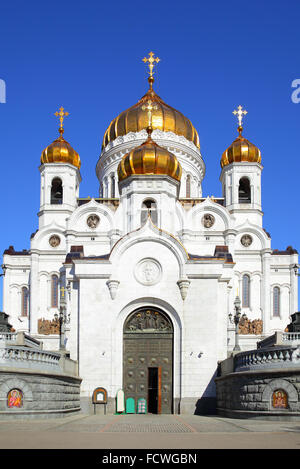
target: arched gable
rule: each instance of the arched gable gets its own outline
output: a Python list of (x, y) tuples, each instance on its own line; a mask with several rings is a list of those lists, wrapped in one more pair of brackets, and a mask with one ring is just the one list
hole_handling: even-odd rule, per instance
[[(86, 219), (87, 219), (89, 215), (94, 214), (98, 215), (100, 219), (99, 225), (97, 226), (97, 230), (104, 231), (108, 231), (114, 228), (114, 214), (110, 208), (103, 204), (98, 203), (92, 198), (91, 201), (77, 208), (67, 220), (67, 230), (81, 231), (85, 230), (90, 231), (90, 229), (86, 223)], [(100, 223), (103, 218), (104, 223)], [(83, 220), (83, 223), (80, 222)]]
[[(148, 217), (147, 223), (140, 228), (123, 236), (114, 246), (111, 251), (109, 258), (109, 260), (116, 268), (120, 259), (126, 250), (137, 244), (145, 242), (157, 243), (167, 247), (168, 251), (174, 255), (178, 265), (180, 278), (185, 276), (185, 265), (189, 257), (187, 252), (179, 240), (172, 235), (158, 228), (150, 222), (152, 221)], [(114, 272), (112, 276), (114, 276)]]

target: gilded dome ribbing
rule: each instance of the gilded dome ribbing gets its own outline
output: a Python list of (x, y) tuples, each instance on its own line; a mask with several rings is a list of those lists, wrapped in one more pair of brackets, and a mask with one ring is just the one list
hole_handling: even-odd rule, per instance
[(80, 159), (79, 155), (63, 137), (64, 130), (63, 125), (64, 118), (69, 115), (69, 112), (65, 111), (63, 107), (60, 107), (59, 112), (58, 111), (53, 114), (58, 117), (59, 117), (60, 123), (59, 131), (60, 135), (57, 139), (44, 149), (41, 155), (41, 164), (50, 163), (68, 163), (73, 165), (79, 169), (81, 165)]
[(108, 143), (120, 136), (124, 136), (130, 132), (138, 132), (147, 128), (148, 122), (147, 115), (142, 108), (147, 102), (151, 101), (156, 107), (152, 113), (152, 123), (153, 129), (158, 129), (167, 132), (172, 132), (178, 135), (183, 136), (188, 140), (193, 142), (200, 149), (199, 135), (189, 119), (185, 117), (182, 113), (176, 110), (167, 104), (156, 94), (152, 88), (153, 79), (149, 78), (150, 88), (146, 94), (134, 105), (117, 116), (111, 123), (105, 133), (103, 140), (102, 148), (105, 148)]
[(60, 138), (58, 138), (48, 146), (44, 149), (41, 155), (41, 164), (48, 163), (67, 163), (71, 164), (75, 166), (79, 169), (81, 165), (81, 163), (79, 155), (63, 137), (61, 132)]
[(175, 155), (158, 145), (151, 139), (151, 135), (149, 134), (148, 139), (141, 145), (135, 148), (125, 155), (123, 157), (118, 166), (118, 178), (120, 182), (133, 175), (166, 175), (178, 181), (181, 179), (182, 169), (180, 164)]
[(244, 137), (242, 135), (242, 131), (243, 129), (240, 125), (238, 128), (239, 135), (234, 141), (224, 152), (222, 156), (220, 164), (222, 168), (225, 166), (235, 162), (252, 162), (261, 163), (261, 153), (259, 149), (255, 145), (250, 142)]

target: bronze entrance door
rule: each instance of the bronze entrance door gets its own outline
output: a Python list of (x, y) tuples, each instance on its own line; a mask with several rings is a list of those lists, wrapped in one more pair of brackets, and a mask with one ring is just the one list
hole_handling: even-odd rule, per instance
[(165, 414), (172, 413), (173, 401), (173, 329), (171, 321), (166, 314), (157, 309), (143, 308), (131, 314), (127, 319), (124, 326), (123, 343), (123, 387), (126, 399), (130, 397), (134, 398), (137, 406), (138, 398), (145, 398), (147, 402), (147, 408), (149, 413), (161, 413)]

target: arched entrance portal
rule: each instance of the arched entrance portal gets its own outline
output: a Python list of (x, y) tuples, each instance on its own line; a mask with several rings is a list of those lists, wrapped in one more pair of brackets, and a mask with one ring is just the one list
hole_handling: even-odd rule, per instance
[(158, 309), (144, 307), (137, 310), (130, 314), (126, 320), (124, 325), (123, 336), (123, 387), (126, 399), (130, 397), (134, 398), (136, 405), (139, 398), (145, 398), (147, 402), (148, 412), (153, 413), (160, 413), (167, 414), (172, 413), (173, 401), (173, 327), (169, 318), (165, 313)]

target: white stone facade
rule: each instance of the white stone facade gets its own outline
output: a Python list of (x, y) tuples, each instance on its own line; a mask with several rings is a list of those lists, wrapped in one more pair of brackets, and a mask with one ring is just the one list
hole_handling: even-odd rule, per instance
[[(102, 151), (96, 170), (100, 185), (100, 198), (79, 199), (80, 172), (70, 164), (52, 163), (41, 165), (41, 198), (38, 230), (32, 237), (29, 251), (15, 252), (12, 247), (4, 253), (3, 263), (6, 267), (3, 310), (10, 316), (9, 321), (17, 331), (26, 331), (44, 342), (44, 349), (55, 350), (60, 345), (57, 334), (40, 334), (37, 321), (42, 318), (51, 321), (60, 310), (60, 297), (53, 306), (52, 276), (57, 276), (66, 290), (66, 347), (72, 359), (79, 361), (79, 374), (82, 379), (81, 395), (89, 401), (96, 386), (104, 386), (112, 399), (123, 385), (123, 326), (128, 315), (139, 307), (158, 308), (169, 316), (174, 329), (173, 375), (173, 400), (180, 403), (181, 411), (194, 412), (198, 400), (215, 397), (214, 378), (218, 361), (225, 359), (234, 346), (234, 329), (228, 318), (229, 313), (234, 313), (234, 299), (238, 294), (242, 300), (242, 311), (251, 320), (263, 320), (263, 335), (241, 335), (240, 344), (243, 349), (255, 348), (258, 340), (278, 330), (284, 330), (297, 308), (297, 279), (292, 267), (299, 262), (297, 252), (292, 249), (278, 253), (271, 248), (271, 239), (263, 229), (261, 199), (261, 165), (257, 163), (232, 163), (221, 171), (223, 198), (202, 197), (202, 183), (205, 167), (200, 151), (183, 137), (159, 131), (153, 131), (153, 140), (176, 155), (183, 168), (181, 184), (167, 176), (134, 176), (118, 184), (117, 167), (123, 155), (147, 139), (146, 131), (117, 138)], [(51, 181), (58, 176), (63, 183), (63, 199), (60, 205), (50, 204)], [(238, 187), (241, 177), (249, 177), (251, 190), (249, 203), (239, 203)], [(155, 224), (149, 216), (142, 224), (142, 203), (149, 199), (156, 204)], [(28, 310), (24, 310), (22, 290), (25, 286), (29, 291)], [(90, 215), (99, 216), (99, 223), (91, 227), (86, 223)], [(48, 242), (52, 236), (59, 237), (59, 244), (52, 245)], [(248, 291), (244, 291), (244, 276), (249, 276)], [(279, 296), (274, 300), (274, 287), (279, 287)], [(186, 179), (189, 174), (190, 184), (188, 198)]]

